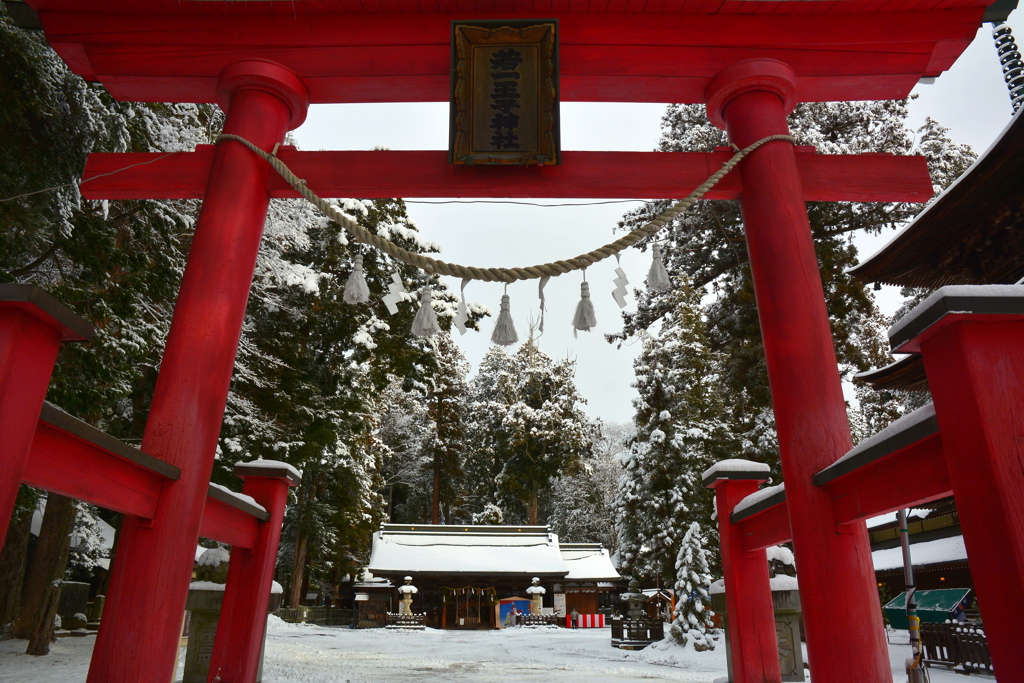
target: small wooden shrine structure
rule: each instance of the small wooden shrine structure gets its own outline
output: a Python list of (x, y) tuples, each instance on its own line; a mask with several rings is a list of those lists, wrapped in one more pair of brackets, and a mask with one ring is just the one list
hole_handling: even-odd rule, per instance
[(529, 600), (527, 590), (535, 576), (545, 589), (543, 605), (564, 616), (575, 607), (579, 613), (597, 613), (599, 594), (614, 592), (619, 578), (606, 549), (599, 544), (559, 544), (558, 537), (545, 526), (481, 526), (384, 524), (374, 536), (368, 571), (376, 577), (388, 579), (396, 586), (409, 574), (419, 590), (415, 597), (414, 612), (426, 614), (426, 624), (431, 627), (460, 629), (499, 628), (504, 624), (498, 612), (501, 601), (515, 598), (526, 604)]
[[(740, 148), (789, 130), (786, 117), (799, 102), (904, 98), (921, 78), (940, 76), (972, 41), (981, 21), (1005, 18), (1013, 4), (983, 0), (607, 0), (421, 0), (263, 0), (30, 0), (47, 39), (72, 70), (122, 100), (219, 103), (226, 112), (225, 130), (270, 153), (304, 120), (309, 103), (450, 101), (452, 21), (558, 20), (560, 100), (705, 103), (709, 117)], [(90, 486), (70, 477), (47, 478), (33, 439), (51, 433), (39, 414), (59, 344), (87, 336), (68, 310), (36, 293), (8, 297), (0, 306), (0, 526), (5, 529), (21, 481), (125, 511), (107, 602), (90, 667), (88, 683), (165, 683), (172, 675), (197, 536), (220, 519), (222, 538), (253, 553), (234, 553), (211, 669), (223, 683), (254, 682), (287, 477), (245, 485), (267, 510), (267, 522), (229, 526), (220, 501), (210, 503), (209, 480), (252, 275), (270, 198), (297, 196), (261, 159), (235, 139), (185, 154), (91, 154), (81, 192), (88, 199), (203, 198), (142, 445), (146, 457), (121, 457), (113, 446), (79, 461), (80, 440), (55, 436), (48, 457), (71, 459)], [(809, 663), (818, 683), (861, 683), (892, 679), (864, 522), (864, 496), (880, 500), (885, 490), (851, 483), (841, 500), (821, 477), (849, 475), (851, 440), (805, 201), (926, 201), (932, 190), (924, 158), (869, 154), (825, 155), (776, 139), (750, 155), (704, 198), (740, 200), (773, 401), (787, 501), (770, 513), (799, 556)], [(1012, 396), (992, 415), (985, 401), (1020, 386), (1014, 326), (1001, 308), (1002, 322), (978, 322), (991, 335), (969, 341), (988, 354), (970, 356), (958, 323), (926, 343), (919, 328), (949, 301), (939, 298), (893, 334), (894, 349), (923, 354), (940, 422), (944, 421), (939, 381), (956, 388), (958, 424), (942, 425), (943, 453), (965, 454), (992, 467), (935, 469), (935, 486), (955, 490), (978, 585), (1020, 585), (1021, 567), (1008, 562), (986, 574), (974, 560), (1010, 546), (1013, 559), (1024, 557), (1020, 504), (1004, 496), (1024, 475), (1008, 466), (1020, 417)], [(682, 153), (561, 152), (558, 165), (489, 167), (448, 164), (448, 151), (314, 152), (280, 149), (280, 157), (323, 197), (680, 197), (703, 181), (731, 155), (730, 151)], [(733, 649), (736, 683), (777, 683), (779, 675), (765, 557), (758, 536), (722, 533), (727, 572), (741, 572), (740, 589), (727, 591), (731, 625), (755, 629), (757, 647)], [(989, 631), (997, 675), (1013, 682), (1024, 677), (1024, 654), (1006, 639), (1017, 631), (998, 618)], [(718, 493), (721, 519), (755, 487), (756, 471), (743, 481), (725, 477)], [(1024, 612), (1024, 592), (1012, 590), (997, 599), (1016, 615)], [(998, 614), (979, 591), (987, 619)]]

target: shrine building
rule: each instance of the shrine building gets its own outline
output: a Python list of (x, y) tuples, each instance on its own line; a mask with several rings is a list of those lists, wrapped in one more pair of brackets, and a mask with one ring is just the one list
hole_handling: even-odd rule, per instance
[[(521, 610), (528, 609), (529, 595), (526, 591), (536, 577), (545, 591), (542, 597), (544, 612), (563, 616), (574, 609), (581, 614), (596, 614), (614, 607), (620, 577), (612, 563), (607, 549), (597, 543), (559, 544), (558, 536), (545, 526), (485, 526), (384, 524), (374, 535), (368, 571), (376, 578), (388, 578), (393, 586), (399, 586), (407, 575), (418, 589), (412, 611), (426, 614), (425, 625), (437, 628), (472, 629), (502, 627), (506, 624), (504, 604), (514, 601)], [(397, 592), (389, 603), (397, 604)]]

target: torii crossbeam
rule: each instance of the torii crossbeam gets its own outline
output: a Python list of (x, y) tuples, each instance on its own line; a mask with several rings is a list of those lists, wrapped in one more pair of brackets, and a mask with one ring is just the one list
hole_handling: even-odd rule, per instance
[[(48, 40), (74, 71), (121, 99), (163, 102), (219, 102), (227, 114), (225, 129), (269, 151), (304, 120), (309, 102), (447, 101), (451, 20), (558, 19), (561, 93), (563, 101), (706, 102), (710, 116), (740, 148), (769, 135), (788, 134), (786, 116), (798, 102), (905, 98), (918, 80), (947, 70), (973, 38), (991, 0), (301, 0), (283, 2), (163, 0), (28, 0), (38, 12)], [(818, 267), (806, 214), (806, 200), (921, 201), (929, 194), (922, 160), (877, 156), (833, 157), (797, 152), (789, 142), (775, 141), (751, 154), (711, 197), (740, 198), (773, 399), (794, 547), (799, 560), (809, 659), (817, 683), (890, 682), (891, 675), (865, 527), (861, 521), (836, 534), (830, 500), (813, 487), (811, 477), (850, 449), (850, 436)], [(142, 445), (144, 451), (180, 469), (180, 478), (163, 486), (159, 507), (151, 519), (125, 518), (88, 683), (167, 683), (173, 670), (193, 556), (245, 308), (270, 196), (291, 196), (262, 160), (231, 140), (84, 184), (86, 197), (203, 197), (203, 201)], [(718, 154), (566, 153), (563, 168), (450, 169), (436, 152), (286, 152), (282, 153), (319, 193), (347, 196), (680, 197), (718, 168)], [(780, 678), (774, 631), (745, 650), (734, 683), (778, 683)], [(136, 156), (91, 158), (87, 176), (128, 166)], [(252, 667), (222, 682), (254, 681)], [(3, 454), (22, 463), (27, 453)], [(366, 171), (353, 178), (354, 160)], [(731, 616), (744, 606), (729, 604)]]

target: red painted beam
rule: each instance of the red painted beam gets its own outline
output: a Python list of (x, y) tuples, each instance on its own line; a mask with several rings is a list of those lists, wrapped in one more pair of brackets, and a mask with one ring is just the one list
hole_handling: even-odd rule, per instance
[[(178, 469), (140, 452), (48, 405), (44, 405), (43, 414), (37, 425), (22, 482), (29, 485), (142, 519), (151, 519), (156, 512), (163, 483), (178, 478)], [(252, 548), (256, 540), (260, 522), (268, 515), (225, 493), (212, 488), (206, 503), (202, 525), (202, 536), (243, 548)]]
[(903, 508), (908, 508), (952, 495), (952, 487), (940, 435), (934, 434), (830, 482), (824, 486), (832, 498), (833, 513), (836, 524), (841, 525), (863, 520)]
[(257, 518), (219, 500), (208, 497), (204, 511), (200, 532), (200, 536), (229, 544), (233, 547), (249, 549), (253, 548), (256, 542), (260, 523)]
[[(711, 77), (730, 64), (749, 57), (785, 60), (795, 72), (802, 101), (904, 98), (921, 76), (935, 76), (948, 68), (974, 36), (983, 8), (967, 8), (910, 12), (773, 15), (723, 14), (588, 13), (544, 10), (543, 16), (560, 20), (562, 101), (702, 102)], [(468, 15), (437, 12), (301, 15), (284, 17), (151, 14), (101, 14), (44, 11), (40, 14), (49, 40), (73, 70), (87, 78), (102, 81), (116, 98), (149, 101), (215, 101), (217, 75), (230, 63), (256, 57), (274, 60), (294, 69), (308, 86), (312, 102), (448, 101), (450, 85), (450, 22)], [(470, 12), (473, 19), (537, 18), (536, 12)]]
[(783, 502), (760, 512), (739, 522), (740, 531), (743, 541), (743, 548), (745, 552), (751, 552), (782, 544), (792, 540), (788, 508), (787, 504)]
[[(282, 149), (278, 156), (317, 193), (325, 197), (387, 198), (405, 197), (660, 198), (682, 198), (729, 159), (732, 153), (563, 152), (561, 165), (537, 167), (462, 166), (449, 164), (446, 151), (334, 151), (304, 152)], [(796, 155), (806, 201), (894, 201), (923, 202), (932, 197), (932, 185), (924, 157), (875, 154), (833, 156), (801, 153)], [(82, 194), (89, 199), (203, 198), (214, 155), (213, 146), (199, 146), (195, 152), (165, 156), (149, 153), (123, 154), (90, 154), (83, 177)], [(741, 191), (739, 174), (731, 173), (705, 196), (710, 199), (738, 199)], [(267, 186), (272, 197), (299, 197), (277, 173), (271, 175)], [(102, 175), (141, 163), (113, 175)]]
[(37, 427), (30, 456), (22, 479), (23, 483), (128, 515), (149, 519), (155, 514), (162, 484), (166, 477), (117, 456), (105, 449), (40, 420)]

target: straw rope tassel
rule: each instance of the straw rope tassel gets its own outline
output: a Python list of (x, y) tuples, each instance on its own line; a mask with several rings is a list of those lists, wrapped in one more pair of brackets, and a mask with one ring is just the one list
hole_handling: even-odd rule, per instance
[(597, 325), (596, 315), (593, 303), (590, 297), (590, 292), (589, 285), (585, 279), (581, 284), (581, 298), (577, 306), (573, 320), (574, 338), (579, 330), (588, 332)]
[(224, 133), (217, 136), (217, 141), (234, 140), (244, 145), (271, 165), (292, 188), (313, 204), (323, 213), (340, 224), (359, 242), (370, 245), (396, 259), (434, 274), (487, 281), (511, 282), (557, 275), (585, 268), (620, 252), (655, 234), (695, 203), (737, 165), (744, 157), (763, 145), (775, 141), (787, 141), (795, 145), (796, 139), (788, 135), (770, 135), (737, 152), (703, 183), (682, 200), (675, 203), (650, 222), (626, 234), (622, 238), (574, 258), (522, 268), (481, 268), (448, 263), (423, 254), (411, 252), (364, 228), (308, 188), (305, 181), (296, 176), (281, 160), (240, 136)]
[(354, 258), (353, 269), (348, 278), (343, 295), (343, 302), (350, 304), (358, 304), (367, 303), (370, 299), (370, 291), (366, 282), (363, 269), (363, 255), (356, 255)]
[(421, 291), (421, 304), (412, 324), (412, 333), (417, 336), (428, 337), (440, 332), (437, 317), (432, 305), (432, 293), (429, 285), (424, 285)]
[(499, 315), (493, 332), (491, 338), (492, 343), (502, 346), (508, 346), (517, 342), (518, 338), (510, 312), (510, 302), (508, 294), (504, 293), (501, 299)]
[(661, 247), (659, 244), (653, 244), (653, 260), (648, 275), (648, 290), (656, 292), (663, 291), (671, 288), (671, 282), (663, 261)]

